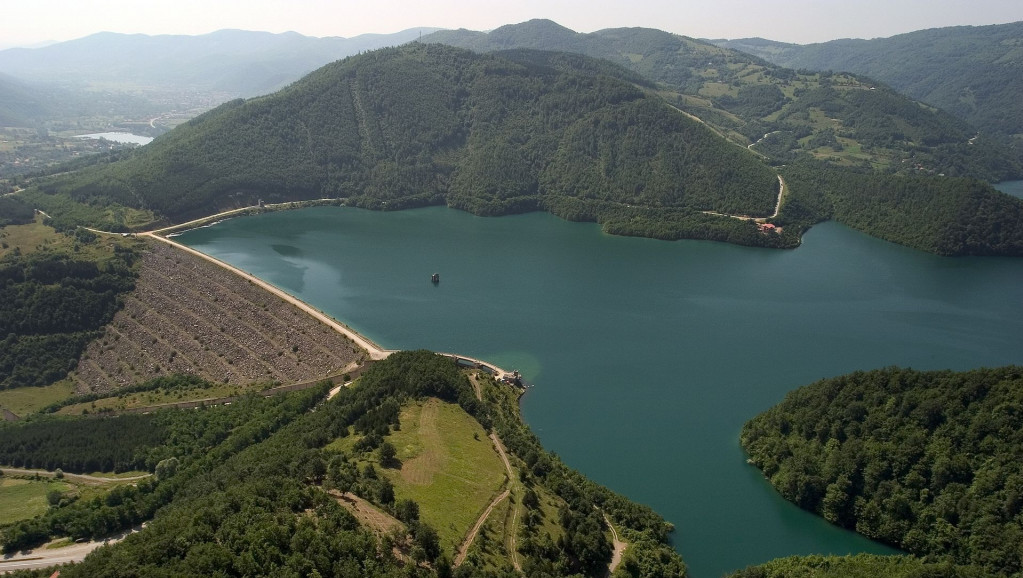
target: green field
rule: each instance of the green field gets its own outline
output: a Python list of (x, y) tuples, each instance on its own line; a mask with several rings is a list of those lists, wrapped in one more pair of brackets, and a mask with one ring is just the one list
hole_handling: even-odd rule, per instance
[(73, 394), (73, 388), (69, 380), (63, 380), (54, 384), (43, 387), (24, 387), (5, 390), (0, 391), (0, 407), (5, 408), (19, 416), (24, 417), (54, 403), (64, 400)]
[(380, 469), (394, 483), (396, 499), (411, 498), (419, 504), (422, 519), (437, 530), (443, 551), (450, 552), (454, 550), (501, 487), (506, 477), (504, 466), (482, 427), (458, 406), (432, 399), (404, 408), (401, 417), (401, 428), (386, 438), (395, 446), (401, 467)]
[(0, 525), (31, 518), (46, 511), (48, 507), (46, 495), (49, 490), (53, 489), (64, 492), (72, 487), (65, 482), (47, 480), (41, 481), (6, 477), (0, 480)]
[(248, 393), (261, 391), (273, 385), (266, 383), (254, 383), (249, 385), (213, 384), (208, 388), (169, 391), (159, 390), (116, 395), (91, 401), (67, 406), (60, 409), (57, 413), (64, 415), (80, 415), (106, 411), (121, 411), (127, 409), (142, 407), (148, 407), (171, 403), (239, 396)]

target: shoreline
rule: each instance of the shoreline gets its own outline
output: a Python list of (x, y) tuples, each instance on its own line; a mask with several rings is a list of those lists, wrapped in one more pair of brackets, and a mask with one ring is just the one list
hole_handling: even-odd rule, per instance
[[(383, 360), (398, 350), (386, 349), (340, 321), (281, 289), (253, 275), (223, 261), (177, 242), (161, 234), (167, 228), (137, 234), (140, 236), (156, 240), (212, 263), (254, 284), (262, 289), (295, 306), (307, 314), (348, 338), (365, 351), (371, 361)], [(444, 352), (434, 352), (438, 355), (450, 358), (457, 363), (462, 360), (475, 364), (478, 369), (486, 368), (498, 381), (513, 373), (490, 362), (464, 355)], [(207, 226), (213, 223), (199, 224), (208, 221), (218, 222), (230, 217), (221, 213), (182, 224), (194, 228), (201, 226)], [(250, 213), (241, 213), (252, 209), (252, 207), (229, 211), (234, 217)], [(292, 203), (277, 204), (273, 210), (286, 210), (297, 207), (284, 206)]]
[(219, 266), (250, 282), (293, 305), (350, 339), (357, 345), (367, 352), (369, 359), (375, 361), (385, 359), (396, 350), (385, 349), (346, 325), (323, 312), (271, 284), (216, 258), (191, 248), (159, 234), (155, 231), (139, 233), (139, 236), (153, 239), (171, 246)]

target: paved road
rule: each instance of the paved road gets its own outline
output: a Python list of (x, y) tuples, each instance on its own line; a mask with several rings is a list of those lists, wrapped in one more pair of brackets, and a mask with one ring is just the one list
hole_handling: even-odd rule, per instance
[(61, 548), (49, 549), (43, 546), (30, 551), (26, 551), (13, 555), (7, 555), (0, 559), (0, 574), (21, 570), (27, 570), (38, 569), (70, 562), (80, 562), (92, 551), (107, 544), (112, 544), (123, 540), (127, 535), (139, 531), (142, 527), (137, 527), (104, 540), (72, 544)]

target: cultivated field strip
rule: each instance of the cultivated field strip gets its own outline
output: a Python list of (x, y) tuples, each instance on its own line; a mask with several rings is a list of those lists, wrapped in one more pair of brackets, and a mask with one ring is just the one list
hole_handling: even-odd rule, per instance
[(290, 304), (222, 268), (173, 247), (152, 242), (143, 257), (136, 288), (125, 300), (125, 306), (105, 329), (103, 335), (90, 344), (72, 375), (78, 393), (111, 391), (161, 375), (184, 373), (198, 375), (212, 381), (236, 384), (259, 382), (290, 383), (315, 379), (340, 370), (365, 355), (352, 341)]

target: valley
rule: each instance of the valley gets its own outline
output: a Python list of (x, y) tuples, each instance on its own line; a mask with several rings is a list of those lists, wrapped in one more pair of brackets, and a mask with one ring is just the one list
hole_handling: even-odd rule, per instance
[[(963, 78), (997, 79), (1013, 66), (1015, 25), (924, 31), (899, 38), (798, 47), (759, 39), (712, 42), (647, 28), (610, 28), (582, 34), (546, 19), (481, 31), (422, 29), (347, 39), (228, 30), (194, 37), (101, 34), (43, 49), (0, 51), (0, 528), (0, 574), (33, 563), (16, 578), (44, 577), (58, 561), (62, 577), (241, 575), (422, 577), (673, 576), (755, 578), (797, 575), (1016, 576), (1022, 571), (1014, 549), (1023, 530), (1017, 450), (1023, 289), (1023, 182), (1023, 161), (1015, 128), (997, 129), (975, 108), (1014, 91), (972, 87), (966, 110), (897, 67), (832, 69), (823, 57), (843, 49), (863, 60), (881, 45), (923, 72), (966, 37), (973, 43), (948, 68)], [(143, 147), (74, 137), (108, 130), (157, 136)], [(812, 68), (787, 69), (769, 60), (815, 58)], [(910, 55), (906, 40), (932, 39)]]

